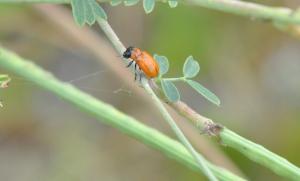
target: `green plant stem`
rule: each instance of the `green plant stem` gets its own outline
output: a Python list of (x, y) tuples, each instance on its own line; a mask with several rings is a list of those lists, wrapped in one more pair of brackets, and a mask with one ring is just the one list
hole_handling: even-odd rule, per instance
[[(97, 21), (97, 22), (110, 41), (113, 45), (116, 51), (122, 56), (124, 51), (127, 49), (125, 47), (113, 30), (106, 20), (99, 18)], [(125, 58), (124, 60), (128, 62), (127, 58), (126, 60)], [(132, 70), (134, 71), (133, 67)]]
[[(242, 153), (250, 159), (270, 169), (277, 174), (282, 176), (291, 180), (300, 180), (300, 169), (294, 165), (284, 158), (270, 151), (262, 146), (251, 141), (235, 133), (227, 128), (223, 128), (220, 132), (216, 134), (224, 145), (231, 147)], [(206, 117), (201, 115), (195, 111), (182, 101), (177, 101), (179, 102), (171, 103), (169, 102), (168, 104), (184, 117), (191, 121), (191, 123), (197, 127), (201, 132), (204, 130), (209, 130), (206, 125), (211, 125), (215, 124), (212, 120)]]
[(265, 21), (277, 21), (294, 24), (300, 24), (300, 14), (294, 13), (294, 11), (288, 8), (282, 7), (274, 7), (266, 6), (258, 4), (252, 2), (248, 2), (236, 0), (187, 0), (183, 2), (188, 2), (192, 4), (211, 9), (221, 11), (238, 15), (242, 16), (246, 16), (251, 18), (253, 19), (257, 19)]
[(155, 94), (149, 85), (147, 80), (145, 79), (143, 79), (143, 85), (145, 89), (151, 96), (155, 103), (155, 104), (159, 109), (161, 113), (172, 129), (175, 133), (180, 141), (189, 151), (193, 156), (198, 163), (198, 164), (203, 171), (204, 174), (212, 181), (216, 181), (218, 180), (212, 172), (206, 163), (203, 157), (196, 152), (196, 151), (184, 135), (183, 133), (177, 125), (166, 109), (163, 105), (161, 101)]
[[(186, 138), (182, 132), (168, 112), (160, 100), (155, 94), (151, 88), (149, 84), (147, 79), (143, 77), (142, 80), (142, 84), (145, 89), (151, 96), (154, 101), (155, 104), (165, 119), (171, 127), (174, 132), (180, 141), (187, 149), (195, 159), (201, 169), (206, 176), (212, 181), (216, 181), (218, 180), (214, 174), (212, 172), (201, 155), (197, 153), (193, 147)], [(126, 49), (107, 21), (106, 21), (102, 19), (98, 19), (98, 23), (108, 38), (112, 43), (117, 51), (118, 51), (120, 55), (122, 55), (125, 49)]]
[[(151, 147), (159, 150), (168, 156), (199, 172), (200, 170), (197, 163), (192, 156), (186, 149), (184, 146), (177, 141), (173, 140), (154, 129), (147, 127), (133, 118), (119, 111), (110, 105), (100, 101), (89, 95), (82, 92), (70, 84), (61, 82), (48, 72), (40, 68), (28, 60), (25, 60), (11, 52), (0, 47), (0, 67), (17, 74), (35, 83), (41, 87), (53, 93), (69, 102), (86, 112), (94, 116), (98, 120), (110, 125), (135, 138)], [(231, 173), (224, 169), (214, 166), (205, 160), (205, 162), (218, 178), (229, 181), (236, 180), (245, 180)]]
[[(300, 13), (295, 12), (289, 8), (281, 7), (273, 7), (257, 4), (252, 2), (248, 2), (236, 0), (183, 0), (179, 2), (181, 2), (199, 6), (228, 13), (237, 14), (235, 15), (245, 16), (249, 17), (253, 19), (258, 19), (266, 21), (270, 21), (286, 23), (295, 24), (300, 24)], [(0, 0), (0, 2), (11, 3), (66, 3), (70, 3), (70, 0)], [(110, 0), (97, 0), (100, 2), (107, 2)], [(162, 2), (168, 2), (165, 0), (156, 0)]]
[(290, 163), (288, 160), (273, 153), (262, 146), (252, 142), (240, 136), (226, 128), (224, 128), (224, 130), (220, 132), (220, 136), (224, 144), (229, 146), (237, 150), (245, 155), (252, 160), (256, 162), (260, 163), (266, 167), (270, 168), (272, 170), (276, 173), (285, 177), (291, 180), (300, 180), (300, 169), (296, 166)]

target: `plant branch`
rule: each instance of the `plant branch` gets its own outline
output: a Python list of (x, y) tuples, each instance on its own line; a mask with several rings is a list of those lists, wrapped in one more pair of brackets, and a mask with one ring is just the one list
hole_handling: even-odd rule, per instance
[[(196, 151), (187, 139), (168, 112), (151, 88), (148, 81), (149, 80), (144, 77), (142, 77), (142, 82), (141, 82), (147, 93), (149, 93), (154, 101), (155, 104), (165, 119), (171, 127), (174, 132), (182, 144), (184, 145), (194, 158), (205, 175), (212, 181), (216, 181), (218, 180), (214, 174), (212, 172), (206, 163), (204, 158), (199, 154)], [(98, 23), (108, 38), (114, 46), (117, 51), (122, 55), (125, 49), (126, 49), (107, 21), (106, 21), (102, 19), (98, 19)]]
[(186, 147), (193, 156), (197, 162), (200, 167), (201, 169), (202, 167), (203, 173), (210, 179), (208, 180), (216, 181), (218, 180), (214, 175), (206, 163), (203, 157), (196, 152), (196, 151), (187, 139), (175, 122), (166, 109), (161, 102), (161, 100), (157, 97), (148, 83), (148, 80), (144, 79), (143, 80), (143, 85), (145, 89), (151, 96), (154, 101), (155, 104), (159, 109), (165, 119), (169, 124), (179, 139), (182, 144)]
[[(231, 147), (242, 153), (250, 159), (270, 169), (277, 174), (292, 180), (299, 180), (300, 176), (300, 169), (294, 165), (284, 158), (270, 151), (262, 146), (251, 141), (235, 133), (227, 128), (223, 128), (222, 130), (216, 129), (216, 124), (210, 119), (206, 117), (201, 115), (195, 111), (183, 102), (179, 101), (174, 103), (168, 102), (168, 104), (184, 117), (191, 121), (192, 124), (199, 128), (202, 133), (203, 130), (212, 135), (218, 136), (224, 145)], [(158, 91), (162, 90), (155, 90)]]
[[(173, 140), (154, 129), (148, 127), (134, 119), (119, 111), (110, 105), (100, 101), (89, 95), (84, 93), (73, 86), (71, 84), (63, 83), (58, 80), (51, 74), (40, 68), (31, 62), (25, 60), (11, 52), (0, 47), (0, 67), (15, 73), (28, 79), (45, 89), (68, 101), (82, 110), (94, 116), (98, 120), (110, 125), (116, 128), (153, 148), (157, 149), (172, 158), (195, 170), (200, 171), (197, 163), (192, 156), (186, 149), (184, 146), (177, 141)], [(222, 180), (245, 180), (231, 173), (224, 169), (214, 166), (205, 160), (205, 162), (218, 178)]]
[[(265, 21), (271, 21), (276, 22), (278, 21), (283, 23), (294, 24), (300, 24), (300, 14), (291, 9), (283, 7), (273, 7), (257, 4), (255, 3), (236, 0), (183, 0), (179, 2), (181, 2), (199, 6), (228, 13), (249, 17), (253, 19), (257, 19)], [(70, 3), (71, 0), (0, 0), (0, 3), (29, 3)], [(97, 0), (100, 2), (107, 2), (110, 0)], [(165, 0), (156, 0), (162, 2), (168, 2)]]
[(200, 6), (215, 10), (221, 11), (238, 15), (243, 16), (249, 17), (253, 19), (258, 19), (266, 21), (278, 21), (288, 23), (296, 24), (300, 24), (300, 14), (295, 12), (292, 10), (288, 8), (282, 7), (273, 7), (257, 4), (252, 2), (248, 2), (236, 0), (187, 0), (183, 2), (187, 2), (191, 4)]
[[(267, 6), (251, 2), (248, 2), (237, 0), (179, 0), (179, 2), (185, 3), (219, 11), (247, 17), (251, 18), (253, 20), (258, 20), (266, 22), (270, 22), (274, 24), (274, 27), (295, 37), (300, 39), (300, 23), (300, 14), (299, 10), (293, 10), (289, 8), (283, 7), (275, 7)], [(44, 3), (59, 4), (63, 4), (70, 3), (71, 0), (0, 0), (0, 3)], [(169, 2), (166, 0), (156, 0), (156, 1), (165, 3)], [(99, 2), (108, 2), (111, 0), (96, 0)], [(280, 24), (280, 26), (277, 25)]]

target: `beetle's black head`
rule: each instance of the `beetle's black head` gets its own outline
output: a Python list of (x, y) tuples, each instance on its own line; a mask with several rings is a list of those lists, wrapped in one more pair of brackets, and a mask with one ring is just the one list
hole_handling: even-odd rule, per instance
[(123, 54), (123, 57), (126, 58), (130, 58), (131, 56), (131, 54), (134, 48), (131, 46), (129, 46)]

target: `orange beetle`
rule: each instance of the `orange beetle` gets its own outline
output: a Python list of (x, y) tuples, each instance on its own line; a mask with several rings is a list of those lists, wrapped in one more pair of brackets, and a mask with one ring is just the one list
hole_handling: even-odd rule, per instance
[[(126, 58), (131, 58), (132, 60), (128, 65), (127, 67), (130, 67), (135, 61), (135, 69), (136, 71), (137, 67), (143, 72), (146, 77), (150, 79), (158, 76), (159, 72), (159, 66), (155, 59), (148, 53), (145, 51), (140, 50), (139, 48), (136, 48), (129, 46), (123, 54), (123, 57)], [(135, 79), (136, 81), (137, 73), (137, 72), (135, 72)], [(140, 81), (141, 80), (141, 76), (139, 73), (140, 77)]]

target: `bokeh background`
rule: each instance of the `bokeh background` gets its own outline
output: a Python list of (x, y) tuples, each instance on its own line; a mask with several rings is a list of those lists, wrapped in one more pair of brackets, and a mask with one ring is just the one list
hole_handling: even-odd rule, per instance
[[(196, 79), (219, 96), (222, 102), (220, 107), (216, 107), (185, 85), (177, 83), (183, 101), (202, 114), (213, 119), (245, 137), (264, 146), (295, 164), (300, 165), (299, 144), (300, 130), (300, 41), (276, 29), (268, 23), (192, 6), (180, 4), (177, 8), (171, 9), (165, 4), (157, 3), (154, 12), (146, 16), (140, 2), (137, 6), (131, 7), (104, 5), (109, 21), (125, 46), (134, 45), (150, 52), (168, 56), (171, 68), (168, 77), (180, 76), (185, 58), (191, 54), (200, 62), (201, 70)], [(5, 70), (0, 70), (0, 73), (9, 73), (13, 79), (9, 88), (0, 91), (0, 97), (4, 105), (0, 110), (0, 180), (7, 181), (87, 180), (92, 181), (104, 180), (108, 181), (125, 180), (206, 180), (203, 176), (166, 157), (159, 152), (151, 149), (115, 129), (100, 123), (88, 115), (50, 93), (43, 90), (26, 80)], [(0, 43), (26, 58), (30, 59), (62, 80), (70, 83), (145, 123), (175, 138), (171, 130), (140, 88), (133, 80), (133, 75), (128, 73), (117, 54), (106, 40), (99, 27), (95, 26), (78, 36), (67, 32), (79, 30), (72, 20), (62, 22), (74, 28), (68, 29), (54, 20), (64, 20), (63, 16), (70, 17), (70, 9), (66, 6), (60, 6), (66, 13), (61, 15), (54, 10), (58, 7), (42, 6), (31, 6), (27, 4), (0, 4)], [(221, 146), (202, 136), (186, 121), (171, 111), (189, 138), (204, 155), (215, 163), (251, 180), (284, 180), (267, 169), (251, 161), (233, 149)], [(296, 9), (300, 4), (292, 0), (276, 1), (257, 1), (269, 5), (281, 5)], [(103, 37), (99, 39), (87, 38), (92, 28), (94, 35)], [(90, 42), (90, 47), (81, 42)]]

